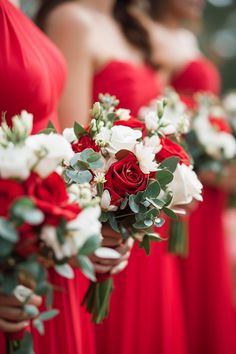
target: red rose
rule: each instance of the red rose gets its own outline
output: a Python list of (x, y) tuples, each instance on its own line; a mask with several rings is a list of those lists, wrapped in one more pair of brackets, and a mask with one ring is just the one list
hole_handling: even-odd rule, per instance
[(28, 257), (28, 256), (33, 254), (38, 253), (40, 246), (40, 242), (38, 237), (37, 228), (27, 224), (23, 224), (18, 230), (20, 235), (20, 238), (16, 246), (16, 252), (22, 257)]
[(13, 203), (19, 198), (23, 196), (25, 193), (23, 185), (16, 181), (8, 179), (0, 179), (0, 216), (7, 216), (10, 208)]
[(75, 219), (81, 210), (77, 204), (70, 204), (68, 198), (66, 187), (63, 179), (55, 171), (46, 178), (44, 179), (35, 174), (32, 174), (26, 183), (28, 194), (33, 200), (38, 208), (43, 211), (46, 216), (45, 223), (56, 226), (59, 224), (61, 217), (69, 221)]
[(209, 119), (210, 123), (216, 128), (216, 130), (221, 132), (232, 133), (232, 130), (230, 126), (227, 121), (223, 118), (217, 118), (210, 116)]
[(118, 125), (120, 125), (132, 128), (133, 129), (140, 129), (144, 134), (146, 130), (146, 128), (144, 122), (136, 118), (132, 117), (127, 120), (121, 120), (115, 121), (114, 125), (120, 126)]
[(134, 154), (130, 152), (125, 157), (111, 165), (105, 177), (106, 179), (105, 188), (110, 192), (111, 198), (111, 204), (115, 205), (119, 205), (125, 197), (127, 195), (135, 194), (139, 191), (145, 190), (148, 182), (148, 175), (145, 175), (138, 166), (137, 159)]
[(174, 142), (170, 139), (166, 137), (165, 138), (161, 138), (161, 142), (162, 148), (161, 150), (156, 156), (158, 162), (161, 162), (167, 158), (169, 158), (175, 156), (179, 158), (180, 160), (179, 162), (184, 164), (186, 165), (190, 165), (190, 157), (180, 145)]
[(186, 105), (189, 110), (196, 110), (197, 108), (197, 102), (195, 98), (191, 95), (181, 95), (180, 98), (182, 102)]
[(79, 153), (88, 148), (90, 148), (97, 152), (101, 151), (100, 150), (100, 148), (98, 147), (93, 139), (87, 135), (83, 135), (83, 136), (79, 138), (78, 142), (72, 144), (72, 148), (75, 153)]

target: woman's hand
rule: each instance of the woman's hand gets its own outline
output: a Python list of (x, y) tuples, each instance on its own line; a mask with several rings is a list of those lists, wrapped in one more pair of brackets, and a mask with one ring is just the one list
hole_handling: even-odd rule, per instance
[(236, 194), (236, 164), (228, 164), (223, 168), (222, 173), (218, 178), (216, 174), (216, 173), (212, 171), (206, 171), (202, 172), (199, 174), (200, 178), (204, 185), (205, 184), (214, 187), (220, 188), (226, 192)]
[(131, 238), (124, 242), (121, 235), (113, 230), (109, 225), (103, 225), (102, 231), (103, 239), (102, 243), (102, 247), (111, 248), (117, 252), (117, 256), (113, 255), (115, 256), (110, 257), (109, 255), (102, 257), (95, 253), (94, 255), (90, 257), (94, 265), (95, 270), (97, 273), (104, 274), (109, 272), (112, 274), (118, 273), (124, 269), (128, 263), (128, 259), (130, 255), (131, 249), (133, 245), (133, 241)]
[[(10, 296), (6, 296), (0, 293), (0, 331), (11, 333), (20, 331), (29, 326), (29, 322), (32, 318), (23, 311), (22, 302), (17, 299), (14, 295)], [(41, 305), (42, 301), (41, 297), (31, 293), (29, 301), (26, 303), (38, 307)]]

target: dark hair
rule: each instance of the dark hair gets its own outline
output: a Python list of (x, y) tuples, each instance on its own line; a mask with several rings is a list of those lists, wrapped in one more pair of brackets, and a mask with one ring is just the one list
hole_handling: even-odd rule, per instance
[(113, 14), (114, 12), (114, 17), (120, 24), (122, 28), (124, 34), (130, 43), (134, 45), (137, 48), (141, 50), (144, 56), (145, 61), (151, 65), (153, 65), (152, 60), (152, 51), (148, 32), (141, 24), (137, 18), (133, 16), (130, 8), (135, 2), (134, 0), (117, 0), (115, 4)]
[[(145, 61), (151, 65), (153, 65), (152, 60), (151, 62), (152, 52), (148, 32), (132, 14), (130, 8), (135, 2), (135, 0), (116, 0), (113, 11), (114, 17), (118, 23), (120, 23), (122, 30), (128, 41), (132, 44), (137, 48), (140, 49), (144, 56)], [(55, 7), (60, 4), (72, 0), (41, 0), (42, 3), (37, 14), (36, 18), (36, 22), (39, 27), (43, 30), (45, 30), (46, 22), (46, 18), (49, 12)]]

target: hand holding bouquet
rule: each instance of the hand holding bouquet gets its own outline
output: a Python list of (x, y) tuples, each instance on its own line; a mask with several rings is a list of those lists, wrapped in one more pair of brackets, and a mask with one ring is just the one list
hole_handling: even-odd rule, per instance
[[(70, 265), (71, 258), (76, 258), (81, 268), (90, 278), (94, 280), (93, 267), (87, 256), (99, 246), (101, 225), (99, 221), (100, 209), (98, 205), (92, 204), (80, 204), (72, 191), (67, 188), (58, 168), (63, 163), (68, 163), (73, 154), (70, 144), (60, 135), (52, 133), (47, 134), (30, 135), (32, 127), (33, 116), (23, 111), (20, 116), (13, 117), (11, 128), (4, 119), (0, 128), (0, 285), (1, 293), (7, 296), (14, 293), (18, 299), (23, 288), (21, 284), (31, 289), (38, 295), (46, 294), (48, 307), (52, 306), (53, 285), (47, 281), (47, 270), (42, 266), (45, 262), (54, 268), (60, 274), (69, 278), (73, 278), (73, 270)], [(40, 332), (44, 332), (43, 322), (55, 316), (59, 312), (55, 310), (49, 310), (39, 315), (36, 308), (28, 303), (32, 294), (31, 290), (21, 299), (23, 311), (33, 317), (38, 316), (31, 322)], [(25, 354), (30, 350), (31, 339), (27, 332), (22, 343)], [(9, 343), (9, 350), (19, 345), (12, 340), (13, 344)]]

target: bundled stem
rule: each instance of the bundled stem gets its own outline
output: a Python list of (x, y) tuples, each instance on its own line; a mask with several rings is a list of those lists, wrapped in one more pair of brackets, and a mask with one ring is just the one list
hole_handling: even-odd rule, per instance
[(175, 221), (172, 221), (170, 225), (170, 234), (169, 238), (168, 247), (169, 252), (175, 254), (185, 257), (188, 255), (188, 246), (189, 248), (188, 241), (188, 226), (186, 221), (184, 220), (179, 220)]

